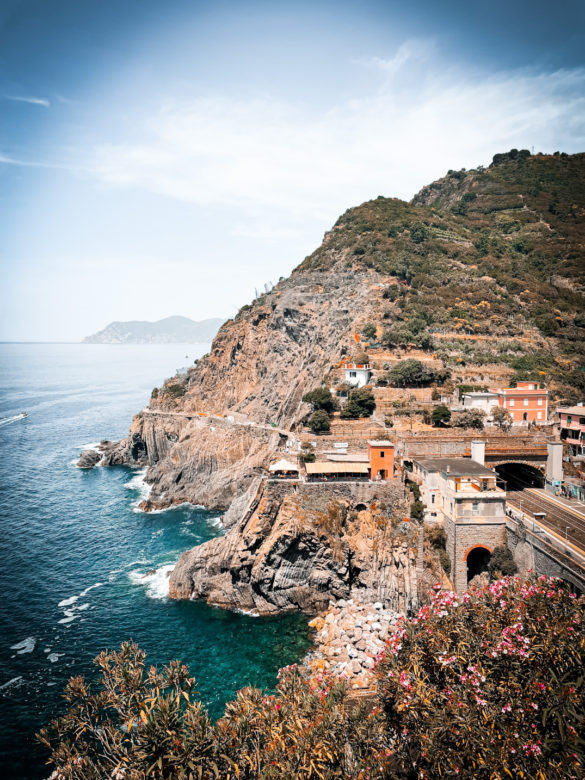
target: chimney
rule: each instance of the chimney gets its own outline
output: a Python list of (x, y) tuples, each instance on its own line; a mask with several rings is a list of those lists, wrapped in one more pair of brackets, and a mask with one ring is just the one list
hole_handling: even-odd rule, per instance
[(483, 466), (485, 465), (485, 441), (477, 440), (471, 440), (471, 459), (476, 462)]
[(447, 464), (446, 469), (446, 473), (450, 473), (450, 464)]

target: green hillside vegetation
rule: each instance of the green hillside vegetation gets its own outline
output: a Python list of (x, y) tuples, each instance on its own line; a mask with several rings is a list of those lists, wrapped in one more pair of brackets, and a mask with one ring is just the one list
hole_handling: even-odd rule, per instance
[[(490, 167), (450, 172), (444, 178), (424, 188), (410, 203), (381, 196), (343, 213), (320, 247), (299, 268), (307, 270), (328, 270), (338, 264), (346, 268), (375, 270), (388, 285), (380, 293), (380, 323), (386, 327), (384, 341), (390, 348), (411, 345), (434, 352), (448, 364), (504, 363), (514, 370), (517, 378), (536, 378), (554, 384), (558, 395), (572, 400), (585, 394), (585, 154), (530, 155), (526, 150), (496, 155)], [(438, 338), (438, 334), (470, 334), (488, 337), (484, 340)]]

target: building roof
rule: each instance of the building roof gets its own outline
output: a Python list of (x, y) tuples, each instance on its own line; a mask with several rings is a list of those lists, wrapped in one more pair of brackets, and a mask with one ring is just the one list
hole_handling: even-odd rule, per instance
[(285, 460), (287, 459), (282, 459), (277, 462), (273, 464), (271, 464), (269, 468), (270, 472), (283, 471), (291, 471), (298, 472), (299, 470), (298, 466), (290, 461)]
[(336, 452), (334, 453), (324, 453), (327, 457), (327, 461), (340, 462), (361, 462), (368, 463), (369, 461), (368, 455), (365, 453), (344, 453)]
[(436, 471), (458, 477), (465, 476), (495, 476), (496, 472), (469, 458), (436, 458), (432, 459), (419, 459), (414, 461), (428, 471)]
[(489, 389), (498, 394), (514, 396), (539, 395), (548, 395), (548, 390), (544, 388), (534, 389), (529, 389), (525, 387), (517, 387), (515, 388), (499, 388)]
[(557, 410), (558, 413), (572, 414), (576, 415), (585, 416), (585, 405), (581, 406), (576, 406), (564, 408), (559, 407)]
[(491, 390), (486, 391), (475, 391), (463, 393), (463, 397), (489, 397), (498, 396), (498, 392)]
[(368, 445), (375, 447), (393, 447), (394, 445), (393, 443), (388, 440), (369, 440), (367, 441)]
[(368, 464), (360, 462), (333, 462), (329, 461), (321, 462), (316, 461), (312, 463), (305, 463), (307, 474), (336, 474), (345, 473), (368, 474), (369, 470)]

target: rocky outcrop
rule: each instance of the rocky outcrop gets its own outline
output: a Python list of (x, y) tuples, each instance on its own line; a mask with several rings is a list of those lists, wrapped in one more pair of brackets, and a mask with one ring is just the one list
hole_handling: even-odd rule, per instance
[(92, 449), (87, 449), (82, 452), (79, 459), (77, 463), (78, 468), (86, 469), (90, 469), (97, 465), (102, 459), (102, 454), (96, 450)]
[(397, 524), (405, 509), (402, 485), (397, 485), (394, 500), (386, 506), (385, 514), (353, 510), (350, 501), (329, 498), (316, 492), (300, 490), (284, 495), (265, 486), (258, 498), (256, 507), (222, 537), (210, 541), (183, 554), (171, 575), (170, 597), (204, 599), (213, 605), (265, 615), (294, 610), (314, 613), (326, 608), (331, 598), (346, 599), (359, 592), (361, 598), (375, 601), (382, 598), (402, 610), (418, 603), (417, 574), (418, 540), (415, 530), (402, 530)]

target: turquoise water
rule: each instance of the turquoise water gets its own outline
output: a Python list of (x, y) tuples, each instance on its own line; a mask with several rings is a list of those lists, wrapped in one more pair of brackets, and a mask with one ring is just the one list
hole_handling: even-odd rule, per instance
[[(215, 717), (221, 713), (224, 703), (243, 685), (274, 686), (277, 669), (302, 657), (308, 645), (307, 621), (301, 614), (266, 620), (224, 611), (199, 603), (170, 601), (166, 596), (166, 572), (182, 551), (222, 533), (218, 513), (187, 506), (148, 515), (136, 509), (144, 489), (140, 472), (122, 468), (81, 471), (73, 465), (84, 445), (105, 438), (120, 438), (126, 434), (132, 416), (146, 404), (152, 387), (208, 350), (208, 345), (145, 346), (0, 344), (0, 594), (0, 753), (5, 778), (46, 778), (45, 751), (33, 741), (34, 732), (63, 709), (61, 692), (71, 674), (93, 675), (92, 659), (104, 648), (113, 648), (131, 637), (148, 653), (147, 662), (160, 663), (179, 657), (196, 676), (201, 697)], [(10, 420), (22, 410), (29, 411), (28, 419)]]

